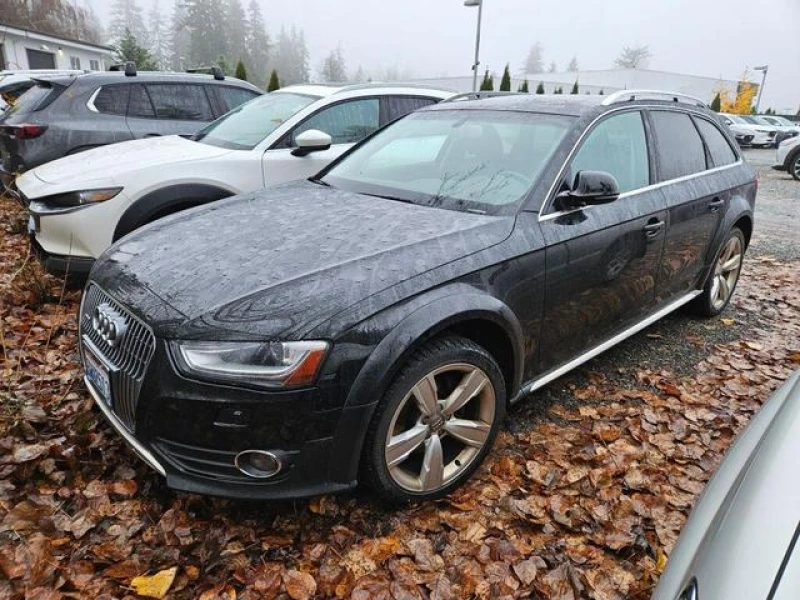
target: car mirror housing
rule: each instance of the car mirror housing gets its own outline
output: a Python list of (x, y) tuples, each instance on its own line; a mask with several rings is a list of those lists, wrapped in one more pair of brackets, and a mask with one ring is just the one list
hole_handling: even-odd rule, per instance
[(586, 170), (577, 173), (571, 190), (560, 193), (557, 197), (558, 207), (563, 210), (577, 209), (589, 205), (606, 204), (617, 200), (620, 194), (618, 182), (610, 173), (599, 171), (590, 171)]
[(322, 131), (312, 129), (303, 132), (296, 136), (295, 140), (296, 148), (291, 152), (295, 156), (305, 156), (313, 152), (328, 150), (332, 144), (332, 139), (330, 135)]

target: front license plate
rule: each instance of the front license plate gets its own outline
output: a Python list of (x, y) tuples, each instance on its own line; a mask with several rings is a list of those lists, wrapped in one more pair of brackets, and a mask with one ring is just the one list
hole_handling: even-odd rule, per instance
[(111, 388), (108, 370), (102, 365), (98, 359), (94, 357), (88, 349), (85, 349), (85, 369), (87, 378), (107, 405), (111, 406)]

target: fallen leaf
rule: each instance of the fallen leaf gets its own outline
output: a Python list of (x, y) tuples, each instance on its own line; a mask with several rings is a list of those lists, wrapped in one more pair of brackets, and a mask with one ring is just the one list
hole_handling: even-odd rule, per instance
[(152, 598), (163, 599), (167, 594), (175, 579), (178, 568), (173, 567), (168, 569), (160, 571), (154, 575), (150, 576), (139, 576), (134, 578), (130, 584), (137, 594)]

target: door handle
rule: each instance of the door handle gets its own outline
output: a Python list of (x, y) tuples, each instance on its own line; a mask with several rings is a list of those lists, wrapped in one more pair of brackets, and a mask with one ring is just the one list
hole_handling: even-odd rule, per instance
[(713, 212), (718, 211), (724, 204), (724, 199), (716, 197), (708, 203), (709, 209)]
[(645, 234), (648, 239), (652, 239), (658, 237), (664, 228), (666, 222), (662, 221), (650, 221), (644, 228)]

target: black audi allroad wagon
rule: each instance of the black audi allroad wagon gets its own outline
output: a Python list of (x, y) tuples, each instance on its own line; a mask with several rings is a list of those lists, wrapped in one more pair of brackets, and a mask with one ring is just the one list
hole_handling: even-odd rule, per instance
[(87, 387), (109, 421), (141, 457), (175, 489), (230, 497), (274, 499), (338, 492), (365, 482), (389, 500), (430, 499), (445, 494), (464, 482), (488, 454), (508, 406), (683, 305), (706, 317), (721, 313), (733, 295), (752, 230), (757, 181), (730, 136), (703, 103), (681, 95), (628, 91), (604, 97), (519, 95), (450, 101), (412, 114), (373, 135), (314, 178), (224, 200), (161, 220), (119, 241), (95, 264), (86, 288), (79, 318)]

